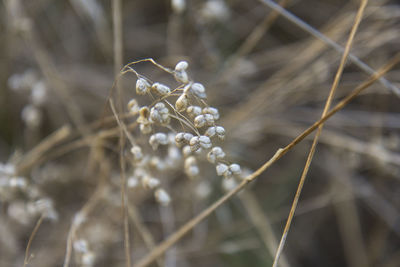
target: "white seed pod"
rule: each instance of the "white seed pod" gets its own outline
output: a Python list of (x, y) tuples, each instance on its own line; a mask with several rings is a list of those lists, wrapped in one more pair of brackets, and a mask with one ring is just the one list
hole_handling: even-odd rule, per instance
[(218, 137), (220, 140), (224, 140), (225, 138), (225, 129), (221, 126), (216, 126), (216, 133)]
[(205, 107), (204, 109), (203, 107), (202, 113), (205, 114), (211, 114), (213, 116), (214, 120), (218, 120), (220, 117), (218, 109), (217, 109), (213, 107)]
[(151, 86), (150, 85), (144, 78), (139, 78), (136, 83), (136, 92), (138, 95), (142, 95), (146, 94), (149, 90)]
[(132, 154), (135, 161), (139, 161), (143, 159), (143, 155), (141, 147), (140, 147), (136, 145), (135, 145), (130, 149), (132, 150), (130, 150)]
[(182, 94), (177, 100), (175, 104), (175, 108), (176, 108), (178, 112), (183, 112), (186, 108), (188, 104), (189, 100), (188, 102), (188, 96), (186, 94)]
[(237, 185), (237, 181), (236, 183), (235, 179), (223, 179), (222, 182), (222, 188), (226, 191), (230, 191), (234, 189)]
[(189, 157), (192, 153), (191, 149), (189, 145), (187, 145), (182, 148), (182, 152), (184, 156), (185, 157)]
[(195, 178), (199, 173), (199, 167), (198, 167), (196, 158), (193, 156), (189, 156), (189, 157), (185, 159), (184, 168), (186, 175), (190, 178)]
[(48, 91), (45, 83), (43, 82), (45, 81), (37, 81), (32, 87), (31, 96), (31, 100), (34, 105), (39, 106), (43, 104), (44, 104), (48, 97), (47, 92)]
[(180, 61), (176, 64), (175, 69), (175, 71), (180, 71), (185, 70), (187, 69), (189, 65), (187, 61)]
[(20, 189), (24, 189), (27, 188), (27, 182), (26, 178), (22, 177), (12, 177), (8, 180), (8, 184), (10, 188)]
[(190, 91), (196, 96), (202, 99), (206, 98), (205, 87), (200, 83), (193, 83), (190, 88)]
[(199, 139), (199, 143), (202, 148), (207, 149), (211, 147), (212, 145), (210, 138), (206, 136), (200, 136)]
[(128, 103), (127, 105), (128, 109), (131, 114), (135, 114), (139, 113), (140, 108), (138, 103), (136, 99), (131, 99)]
[(216, 169), (216, 171), (218, 176), (222, 176), (225, 175), (226, 172), (229, 172), (229, 168), (226, 164), (221, 163), (217, 164)]
[(152, 156), (154, 157), (151, 157), (150, 161), (150, 165), (160, 171), (162, 171), (166, 169), (167, 168), (166, 163), (157, 156)]
[(73, 242), (73, 247), (75, 251), (80, 253), (84, 253), (88, 251), (88, 244), (86, 240), (82, 239), (79, 239)]
[(186, 110), (186, 111), (188, 114), (191, 119), (192, 117), (192, 119), (201, 114), (202, 110), (201, 107), (197, 106), (189, 106)]
[(213, 147), (209, 153), (207, 154), (207, 158), (210, 163), (214, 164), (219, 161), (223, 159), (225, 156), (225, 154), (221, 147)]
[(166, 158), (173, 160), (171, 161), (176, 162), (180, 160), (181, 158), (181, 153), (179, 149), (175, 146), (169, 146), (168, 149), (168, 155), (167, 153), (168, 157)]
[(180, 70), (182, 71), (174, 71), (174, 76), (177, 81), (185, 84), (189, 82), (189, 78), (187, 72), (184, 70)]
[(21, 113), (22, 120), (26, 123), (27, 126), (31, 128), (35, 128), (39, 126), (42, 120), (42, 115), (41, 111), (35, 106), (33, 105), (28, 105), (24, 107)]
[(138, 187), (137, 186), (139, 183), (138, 178), (134, 176), (130, 176), (127, 180), (127, 187), (132, 188)]
[(232, 173), (232, 174), (236, 175), (240, 175), (241, 173), (241, 169), (239, 164), (234, 163), (230, 165), (229, 168), (229, 169)]
[(206, 120), (205, 115), (199, 115), (195, 117), (194, 121), (194, 125), (196, 128), (200, 128), (206, 125), (207, 121)]
[(150, 120), (153, 122), (159, 123), (164, 125), (169, 124), (170, 121), (169, 112), (168, 108), (166, 107), (164, 103), (160, 102), (155, 105), (155, 106), (151, 108), (150, 115)]
[(141, 179), (142, 185), (144, 188), (149, 189), (153, 189), (159, 186), (160, 184), (160, 183), (159, 179), (152, 177), (148, 175), (146, 175)]
[(140, 108), (139, 112), (139, 116), (137, 120), (138, 123), (143, 124), (148, 124), (149, 122), (150, 111), (149, 110), (147, 106), (143, 106), (145, 107)]
[(89, 251), (85, 253), (82, 256), (82, 265), (85, 266), (93, 266), (95, 262), (95, 254), (93, 252)]
[(169, 195), (164, 189), (160, 188), (156, 190), (154, 194), (156, 199), (161, 205), (166, 206), (170, 203), (171, 199)]
[(195, 151), (199, 150), (200, 146), (199, 136), (195, 136), (191, 138), (189, 144), (192, 152), (197, 152)]
[(157, 149), (159, 145), (167, 145), (168, 143), (168, 138), (166, 134), (164, 133), (158, 133), (151, 135), (149, 140), (149, 144), (152, 146), (153, 150), (155, 150)]
[(206, 122), (207, 127), (208, 126), (210, 126), (214, 125), (215, 121), (214, 123), (214, 119), (213, 115), (209, 114), (205, 114), (203, 115)]
[(213, 127), (210, 127), (206, 130), (205, 135), (211, 138), (214, 136), (215, 136), (216, 132), (216, 127), (212, 126)]
[(170, 88), (166, 85), (165, 85), (157, 82), (153, 84), (151, 88), (155, 90), (154, 91), (163, 96), (169, 94), (171, 92)]

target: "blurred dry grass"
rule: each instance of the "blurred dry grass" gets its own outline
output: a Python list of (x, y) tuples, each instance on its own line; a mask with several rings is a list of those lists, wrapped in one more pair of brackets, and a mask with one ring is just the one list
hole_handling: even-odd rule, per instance
[[(65, 259), (68, 233), (87, 239), (96, 255), (95, 266), (125, 266), (126, 262), (119, 181), (118, 128), (106, 101), (114, 80), (115, 67), (139, 59), (150, 57), (171, 68), (181, 59), (189, 60), (191, 75), (207, 87), (208, 103), (219, 108), (227, 134), (224, 148), (237, 163), (254, 170), (319, 118), (342, 55), (258, 1), (217, 1), (226, 4), (215, 17), (206, 12), (205, 1), (188, 1), (186, 10), (180, 14), (173, 12), (169, 1), (122, 1), (122, 51), (114, 52), (113, 15), (111, 1), (31, 1), (5, 0), (1, 3), (0, 82), (0, 162), (16, 162), (20, 174), (53, 201), (59, 218), (54, 222), (44, 220), (31, 244), (29, 266), (61, 266)], [(400, 260), (400, 172), (399, 97), (377, 81), (326, 123), (303, 192), (281, 261), (281, 266), (400, 266)], [(221, 207), (156, 262), (160, 266), (270, 266), (311, 144), (307, 138), (240, 194)], [(206, 198), (196, 197), (201, 181), (190, 181), (180, 172), (170, 173), (166, 180), (173, 204), (167, 208), (159, 207), (148, 192), (128, 191), (127, 211), (130, 234), (130, 253), (133, 265), (157, 244), (225, 193), (213, 169), (204, 164), (204, 180), (208, 181), (210, 193)], [(400, 6), (394, 1), (369, 1), (350, 52), (376, 70), (390, 60), (400, 47)], [(288, 10), (327, 36), (339, 45), (344, 46), (359, 5), (358, 1), (289, 1), (280, 1)], [(12, 201), (24, 202), (27, 197), (21, 194), (10, 199), (0, 194), (0, 266), (22, 266), (29, 237), (39, 217), (28, 218), (26, 222), (10, 215)], [(38, 108), (43, 117), (38, 126), (30, 127), (21, 119), (21, 111), (33, 100), (28, 90), (12, 90), (11, 76), (32, 71), (47, 87), (45, 100)], [(369, 76), (350, 61), (346, 66), (334, 100), (335, 104)], [(119, 84), (124, 103), (133, 95), (134, 77), (125, 76)], [(135, 69), (157, 81), (166, 78), (150, 64), (141, 64)], [(398, 66), (385, 76), (394, 88), (400, 86)], [(88, 219), (78, 228), (71, 227), (72, 218), (80, 210)], [(83, 266), (72, 254), (71, 266)]]

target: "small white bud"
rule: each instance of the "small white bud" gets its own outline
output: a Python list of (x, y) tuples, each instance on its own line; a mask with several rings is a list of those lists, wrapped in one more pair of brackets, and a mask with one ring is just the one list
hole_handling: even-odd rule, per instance
[(224, 140), (225, 138), (225, 129), (221, 126), (217, 126), (216, 129), (216, 133), (218, 137), (220, 140)]
[(129, 188), (133, 188), (137, 187), (138, 183), (139, 183), (138, 178), (134, 176), (130, 176), (127, 180), (127, 185)]
[(182, 71), (176, 71), (174, 72), (174, 76), (177, 81), (185, 84), (189, 82), (189, 78), (187, 72), (184, 70), (180, 70)]
[(235, 175), (240, 175), (241, 171), (241, 169), (239, 164), (234, 164), (236, 163), (232, 164), (229, 166), (229, 170)]
[(189, 144), (192, 152), (197, 152), (195, 151), (199, 150), (200, 147), (199, 138), (198, 136), (195, 136), (191, 138)]
[(211, 147), (212, 145), (210, 138), (206, 136), (200, 136), (199, 139), (199, 143), (202, 148), (207, 149)]
[(86, 253), (88, 250), (88, 244), (86, 240), (82, 239), (80, 239), (76, 240), (73, 244), (73, 246), (74, 250), (80, 253)]
[(165, 206), (169, 204), (171, 200), (169, 195), (164, 189), (160, 188), (156, 190), (154, 194), (157, 201), (158, 202), (162, 205)]
[(184, 167), (185, 171), (185, 172), (189, 178), (195, 178), (199, 173), (200, 172), (198, 167), (196, 158), (194, 156), (190, 156), (185, 159)]
[(214, 120), (218, 120), (220, 116), (219, 113), (218, 109), (217, 109), (213, 107), (205, 107), (204, 109), (203, 107), (202, 113), (205, 114), (211, 114), (213, 116)]
[(201, 114), (202, 110), (199, 106), (189, 106), (186, 111), (188, 113), (189, 117), (194, 118), (199, 115)]
[(230, 191), (234, 189), (237, 185), (237, 181), (236, 183), (235, 179), (223, 179), (222, 184), (223, 189), (226, 191)]
[(175, 69), (175, 71), (180, 71), (185, 70), (187, 69), (189, 65), (187, 61), (180, 61), (176, 64)]
[(27, 183), (26, 178), (22, 177), (13, 177), (9, 179), (9, 185), (12, 189), (13, 188), (23, 189), (27, 187)]
[(131, 99), (128, 103), (127, 108), (128, 106), (128, 109), (131, 114), (135, 114), (139, 113), (140, 108), (138, 103), (136, 99)]
[(39, 81), (33, 85), (31, 93), (31, 99), (33, 104), (37, 106), (39, 106), (43, 104), (46, 100), (47, 96), (47, 89), (45, 84), (43, 81)]
[(196, 96), (203, 99), (206, 98), (205, 87), (200, 83), (193, 83), (190, 88), (190, 91)]
[(164, 125), (169, 124), (170, 121), (169, 112), (168, 108), (166, 107), (164, 103), (160, 102), (155, 105), (155, 106), (151, 108), (150, 115), (150, 120), (154, 122), (159, 123)]
[(220, 163), (218, 165), (217, 163), (216, 169), (217, 175), (220, 176), (225, 175), (225, 173), (229, 171), (229, 167), (226, 164)]
[(182, 148), (182, 152), (184, 156), (185, 157), (186, 157), (190, 156), (192, 152), (190, 147), (191, 146), (187, 145)]
[(178, 112), (183, 112), (186, 108), (188, 104), (188, 98), (186, 94), (182, 94), (177, 100), (175, 104), (175, 108), (176, 108)]
[(89, 251), (87, 252), (82, 255), (82, 262), (83, 266), (93, 266), (95, 261), (95, 254), (93, 252)]
[(153, 189), (160, 185), (160, 181), (156, 178), (154, 178), (148, 175), (147, 175), (143, 177), (141, 182), (142, 182), (143, 187), (149, 189)]
[(149, 90), (150, 86), (151, 87), (149, 83), (143, 78), (139, 78), (136, 83), (136, 92), (138, 95), (142, 95), (146, 94)]
[(214, 119), (213, 115), (209, 114), (205, 114), (203, 115), (206, 122), (206, 125), (211, 126), (214, 124)]
[(135, 161), (140, 160), (143, 158), (143, 155), (141, 147), (135, 145), (135, 146), (132, 147), (130, 151), (131, 151), (131, 152), (134, 157), (134, 159)]
[(196, 116), (194, 120), (194, 124), (196, 128), (200, 128), (206, 125), (206, 121), (207, 123), (205, 116), (203, 115), (199, 115), (197, 116)]
[(154, 150), (156, 150), (157, 149), (159, 145), (167, 145), (168, 143), (168, 138), (166, 134), (164, 133), (158, 133), (154, 134), (150, 137), (149, 142), (153, 149)]
[(214, 164), (220, 160), (222, 160), (225, 156), (225, 154), (223, 150), (219, 147), (213, 147), (209, 153), (207, 154), (207, 158), (209, 162)]
[(169, 94), (171, 92), (170, 88), (166, 85), (165, 85), (157, 82), (152, 85), (152, 89), (153, 89), (159, 94), (163, 96)]

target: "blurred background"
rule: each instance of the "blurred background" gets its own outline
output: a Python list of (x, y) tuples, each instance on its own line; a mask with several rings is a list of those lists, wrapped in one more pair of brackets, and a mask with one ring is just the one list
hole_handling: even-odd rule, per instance
[[(38, 0), (34, 1), (2, 0), (0, 7), (0, 266), (24, 266), (24, 260), (28, 266), (62, 266), (70, 254), (70, 266), (126, 266), (121, 199), (118, 139), (119, 131), (107, 102), (115, 78), (122, 66), (135, 60), (150, 58), (171, 69), (181, 59), (189, 62), (188, 75), (206, 87), (208, 104), (219, 109), (226, 136), (223, 146), (230, 159), (240, 164), (246, 173), (255, 170), (320, 117), (341, 57), (338, 47), (344, 46), (361, 1), (324, 0), (282, 0), (277, 3), (306, 23), (310, 29), (316, 29), (333, 41), (333, 45), (318, 39), (296, 22), (272, 9), (273, 1), (206, 0), (138, 1), (71, 0), (67, 1)], [(279, 266), (400, 266), (400, 95), (395, 93), (400, 84), (398, 65), (386, 75), (386, 81), (375, 83), (326, 123), (285, 246)], [(310, 136), (299, 144), (242, 192), (220, 208), (156, 261), (153, 266), (271, 266), (312, 140)], [(233, 184), (217, 177), (214, 167), (204, 162), (201, 166), (202, 176), (194, 181), (187, 178), (181, 168), (168, 173), (162, 182), (172, 198), (169, 207), (159, 206), (150, 191), (127, 186), (127, 206), (133, 264), (146, 255), (154, 246), (223, 195)], [(346, 66), (334, 100), (334, 104), (369, 77), (365, 64), (376, 71), (400, 51), (400, 5), (395, 1), (371, 1), (367, 6), (350, 52), (364, 63), (364, 70), (350, 61)], [(144, 62), (133, 66), (137, 72), (159, 82), (172, 80), (152, 64)], [(136, 77), (127, 73), (120, 79), (119, 87), (124, 105), (134, 96)], [(36, 235), (28, 247), (28, 241), (33, 231)]]

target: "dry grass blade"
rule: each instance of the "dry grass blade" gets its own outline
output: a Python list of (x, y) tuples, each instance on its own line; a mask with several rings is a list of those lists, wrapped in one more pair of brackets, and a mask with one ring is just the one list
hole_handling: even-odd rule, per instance
[(138, 267), (143, 267), (147, 266), (160, 256), (170, 247), (184, 236), (199, 223), (211, 214), (220, 206), (243, 189), (273, 164), (300, 142), (336, 113), (344, 107), (359, 94), (366, 89), (387, 72), (400, 61), (400, 54), (397, 54), (394, 58), (377, 73), (375, 74), (368, 80), (355, 89), (322, 118), (316, 122), (302, 133), (295, 138), (292, 142), (282, 149), (278, 150), (271, 159), (270, 159), (256, 171), (247, 177), (236, 187), (195, 217), (184, 225), (167, 239), (158, 245), (154, 250), (133, 266)]
[[(299, 27), (325, 43), (333, 48), (340, 53), (344, 53), (344, 48), (320, 32), (306, 23), (271, 0), (259, 0), (263, 3), (272, 9), (280, 13), (284, 17), (295, 24)], [(372, 68), (363, 62), (357, 57), (349, 53), (349, 60), (356, 65), (362, 70), (371, 75), (375, 72)], [(400, 97), (400, 89), (396, 86), (386, 79), (382, 77), (378, 80), (381, 84), (393, 92), (396, 96)]]
[(34, 228), (29, 238), (25, 252), (24, 264), (23, 267), (27, 266), (28, 263), (31, 256), (29, 253), (31, 245), (36, 234), (44, 219), (44, 215), (41, 215)]
[[(323, 127), (322, 123), (318, 128), (315, 136), (309, 153), (307, 159), (306, 164), (303, 170), (293, 203), (279, 244), (273, 263), (273, 267), (277, 266), (281, 254), (288, 234), (301, 193), (303, 187), (307, 176), (308, 171), (312, 161), (318, 141), (320, 135)], [(331, 88), (321, 117), (324, 117), (327, 113), (331, 105), (333, 98), (335, 92), (337, 88), (344, 69), (347, 58), (350, 52), (350, 50), (354, 37), (362, 18), (365, 8), (367, 4), (367, 0), (363, 0), (360, 5), (358, 12), (356, 16), (355, 21), (347, 41), (343, 55), (333, 83)]]

